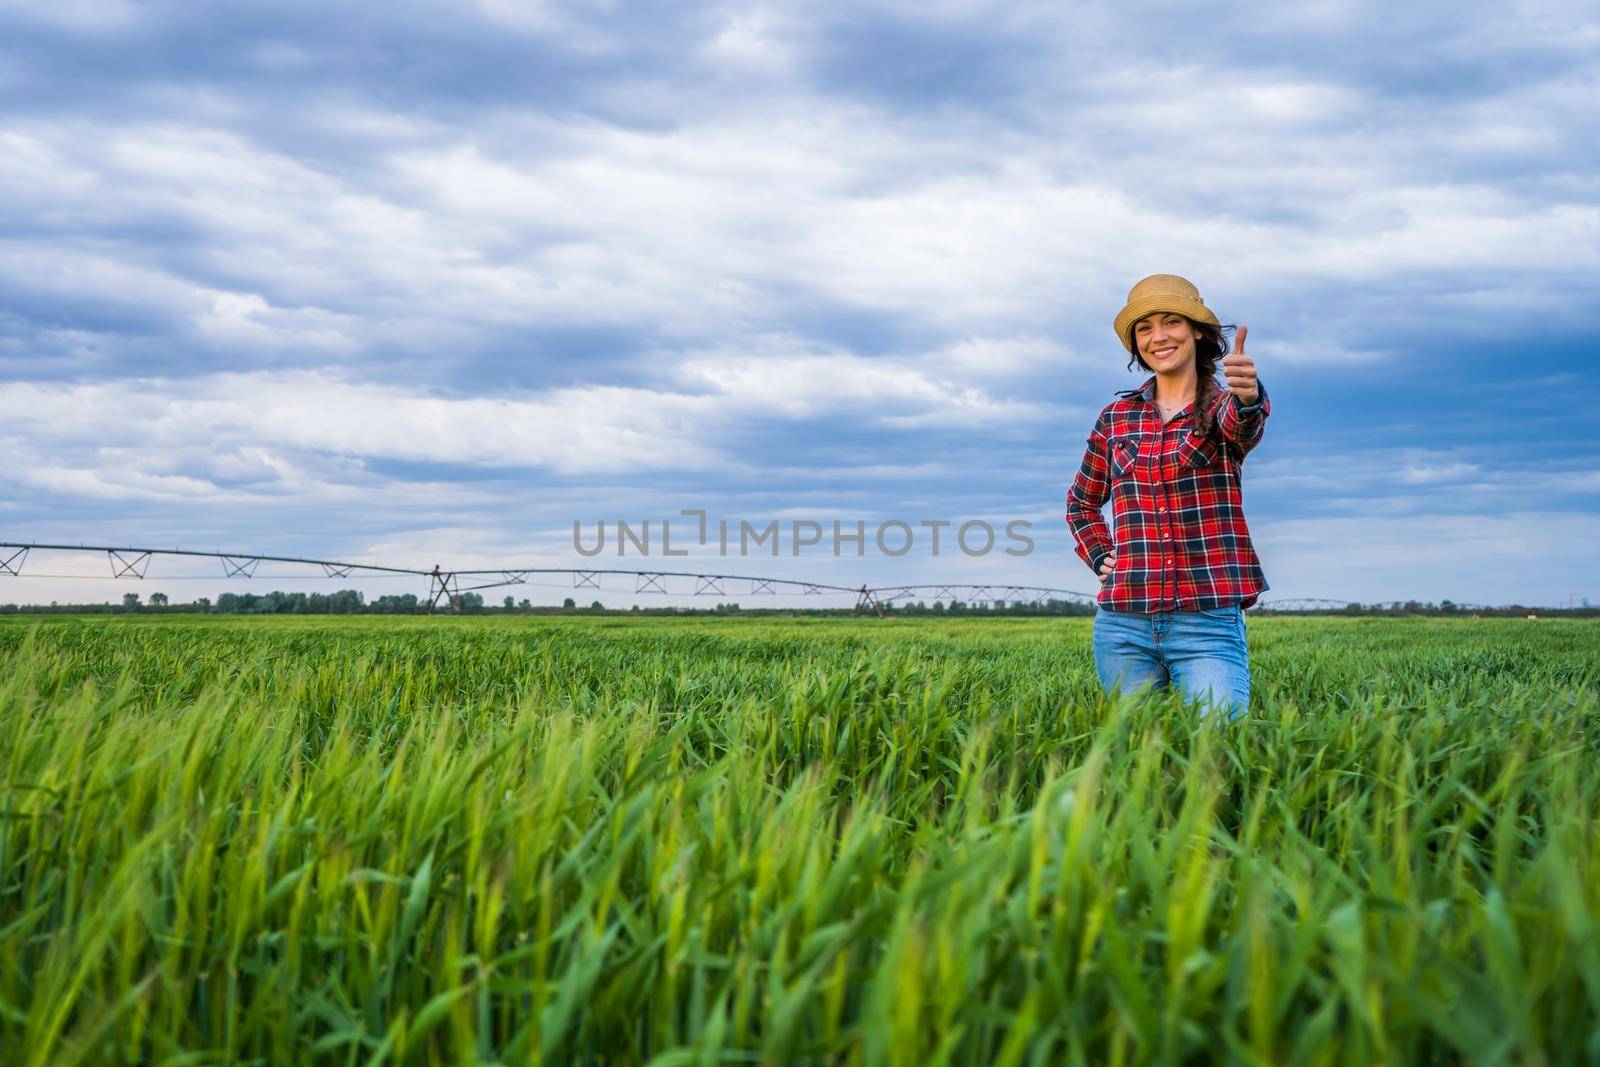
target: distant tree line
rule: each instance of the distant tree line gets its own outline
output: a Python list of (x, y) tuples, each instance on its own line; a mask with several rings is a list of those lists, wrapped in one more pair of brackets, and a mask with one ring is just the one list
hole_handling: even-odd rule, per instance
[[(329, 593), (281, 592), (220, 594), (214, 603), (204, 596), (187, 603), (172, 603), (166, 593), (152, 592), (146, 604), (134, 591), (124, 595), (120, 603), (0, 604), (0, 614), (196, 614), (293, 614), (297, 615), (416, 614), (426, 613), (427, 603), (414, 594), (385, 595), (369, 601), (358, 589)], [(465, 592), (456, 599), (461, 612), (469, 614), (520, 614), (543, 615), (578, 614), (707, 615), (767, 616), (837, 616), (854, 614), (854, 607), (807, 607), (776, 605), (749, 609), (734, 601), (705, 607), (662, 606), (607, 608), (597, 599), (584, 608), (569, 596), (560, 607), (533, 604), (526, 598), (504, 597), (500, 605), (487, 605), (479, 593)], [(1295, 609), (1251, 608), (1252, 614), (1401, 617), (1406, 616), (1506, 617), (1539, 616), (1590, 617), (1600, 615), (1600, 607), (1557, 608), (1509, 605), (1488, 608), (1455, 604), (1447, 599), (1439, 602), (1347, 603), (1343, 608)], [(885, 614), (900, 616), (1090, 616), (1096, 611), (1093, 602), (1059, 599), (976, 602), (952, 601), (900, 601), (883, 604)], [(441, 603), (435, 611), (449, 614), (449, 606)]]
[(893, 602), (885, 605), (886, 612), (898, 615), (996, 615), (1019, 616), (1050, 615), (1094, 615), (1096, 606), (1091, 602), (1051, 598), (1043, 600), (997, 600), (971, 603), (956, 599), (949, 601), (935, 600), (930, 604), (922, 600)]
[(1347, 603), (1343, 608), (1301, 609), (1266, 608), (1260, 609), (1263, 614), (1296, 614), (1397, 617), (1402, 616), (1515, 617), (1531, 615), (1574, 617), (1600, 617), (1600, 607), (1592, 607), (1585, 597), (1581, 606), (1565, 607), (1544, 607), (1515, 604), (1490, 607), (1458, 604), (1446, 598), (1436, 603), (1413, 600), (1366, 604), (1355, 602)]
[[(368, 602), (360, 590), (342, 590), (331, 593), (274, 591), (260, 594), (223, 592), (214, 602), (204, 596), (188, 603), (172, 603), (167, 595), (157, 592), (151, 594), (148, 603), (142, 603), (138, 593), (125, 593), (120, 604), (98, 604), (0, 605), (0, 613), (132, 613), (163, 614), (172, 613), (241, 614), (417, 614), (426, 612), (427, 604), (414, 594), (384, 595)], [(467, 591), (457, 598), (463, 612), (483, 612), (485, 602), (480, 594)]]

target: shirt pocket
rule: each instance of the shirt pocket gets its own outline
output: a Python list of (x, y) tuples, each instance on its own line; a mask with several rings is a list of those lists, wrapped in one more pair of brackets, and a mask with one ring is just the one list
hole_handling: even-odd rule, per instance
[(1191, 430), (1178, 445), (1177, 458), (1180, 469), (1195, 469), (1211, 467), (1219, 463), (1222, 457), (1221, 443)]
[(1139, 449), (1139, 438), (1130, 436), (1114, 437), (1108, 442), (1109, 452), (1108, 466), (1109, 476), (1113, 479), (1123, 477), (1133, 470), (1137, 460)]

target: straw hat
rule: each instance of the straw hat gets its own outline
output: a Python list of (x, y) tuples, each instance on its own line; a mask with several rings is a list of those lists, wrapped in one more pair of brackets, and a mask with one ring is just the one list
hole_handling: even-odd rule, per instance
[(1158, 311), (1172, 311), (1197, 321), (1220, 327), (1220, 322), (1215, 315), (1204, 303), (1196, 287), (1183, 277), (1167, 274), (1155, 274), (1142, 279), (1130, 290), (1127, 303), (1114, 319), (1114, 328), (1120, 341), (1132, 354), (1135, 348), (1130, 336), (1130, 328), (1139, 319)]

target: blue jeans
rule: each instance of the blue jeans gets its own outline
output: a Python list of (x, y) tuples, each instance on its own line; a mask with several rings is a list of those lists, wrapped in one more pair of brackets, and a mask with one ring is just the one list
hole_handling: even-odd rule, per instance
[(1223, 608), (1145, 613), (1114, 611), (1097, 605), (1092, 640), (1096, 671), (1107, 693), (1119, 688), (1126, 693), (1141, 687), (1159, 688), (1174, 683), (1186, 697), (1217, 704), (1229, 719), (1249, 710), (1250, 676), (1244, 614), (1238, 604)]

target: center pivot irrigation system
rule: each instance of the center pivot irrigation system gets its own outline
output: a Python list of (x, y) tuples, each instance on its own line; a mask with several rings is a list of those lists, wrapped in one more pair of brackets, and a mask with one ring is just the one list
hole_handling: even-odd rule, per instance
[(253, 578), (262, 563), (285, 563), (321, 568), (323, 578), (343, 578), (354, 574), (425, 576), (429, 584), (427, 610), (431, 615), (442, 602), (459, 614), (463, 592), (527, 584), (535, 576), (568, 576), (573, 589), (602, 589), (601, 579), (620, 576), (632, 581), (634, 594), (745, 596), (772, 595), (820, 596), (830, 594), (855, 596), (855, 614), (870, 609), (883, 616), (885, 606), (897, 601), (926, 597), (982, 604), (1031, 600), (1046, 596), (1094, 603), (1094, 596), (1071, 590), (1031, 585), (953, 583), (872, 587), (865, 584), (853, 587), (788, 578), (661, 570), (553, 568), (425, 569), (270, 555), (179, 549), (0, 542), (0, 575), (20, 576), (30, 550), (106, 554), (113, 579), (144, 579), (154, 557), (195, 557), (220, 560), (224, 578)]

